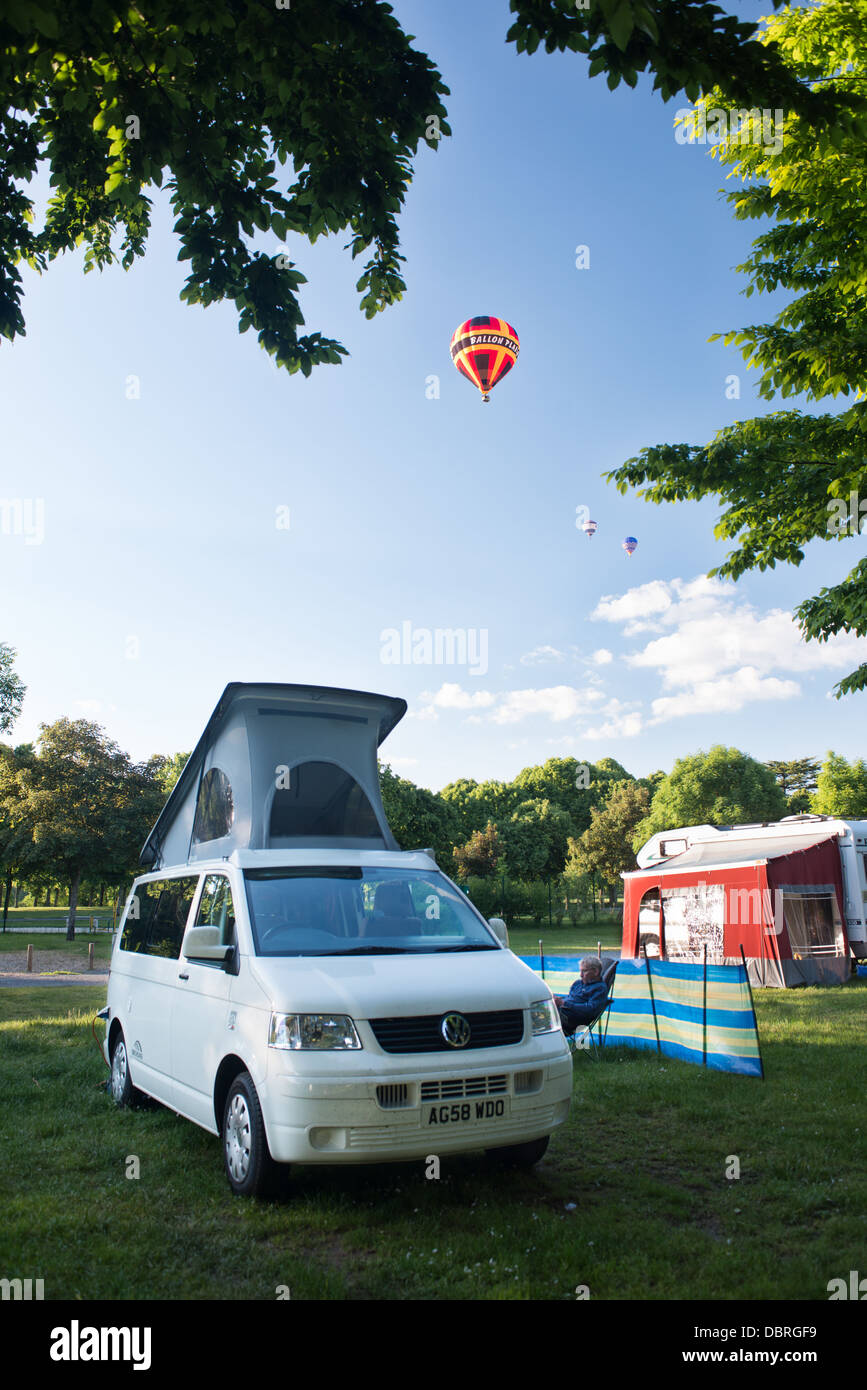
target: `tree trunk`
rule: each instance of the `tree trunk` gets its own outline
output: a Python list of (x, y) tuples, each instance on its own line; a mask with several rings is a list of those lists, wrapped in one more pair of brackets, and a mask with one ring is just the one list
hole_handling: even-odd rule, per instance
[(69, 897), (69, 909), (67, 919), (67, 926), (66, 939), (73, 942), (75, 938), (75, 918), (79, 887), (81, 879), (81, 872), (79, 869), (70, 884)]
[(100, 882), (99, 901), (98, 906), (103, 909), (104, 904), (105, 888), (105, 884)]
[[(55, 909), (58, 905), (59, 895), (59, 889), (55, 889), (54, 894), (54, 905)], [(50, 896), (49, 899), (50, 902)]]
[(6, 873), (4, 902), (2, 920), (2, 928), (4, 933), (6, 932), (7, 916), (12, 884), (12, 870), (10, 869)]

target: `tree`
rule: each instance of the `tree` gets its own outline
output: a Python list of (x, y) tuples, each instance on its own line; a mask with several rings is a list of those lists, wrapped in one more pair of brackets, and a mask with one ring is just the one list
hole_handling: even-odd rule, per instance
[(458, 840), (465, 841), (475, 830), (482, 830), (490, 820), (500, 825), (508, 818), (518, 801), (512, 785), (493, 780), (480, 784), (473, 779), (459, 779), (441, 789), (440, 798), (453, 809), (458, 825)]
[(438, 861), (451, 864), (452, 849), (459, 836), (458, 822), (451, 807), (438, 795), (394, 774), (389, 765), (381, 765), (379, 771), (382, 799), (387, 821), (398, 843), (407, 849), (427, 847), (433, 848)]
[(484, 831), (474, 831), (464, 845), (453, 848), (453, 858), (461, 877), (487, 878), (494, 875), (503, 852), (496, 825), (489, 821)]
[(649, 815), (636, 826), (632, 843), (635, 851), (656, 832), (682, 826), (706, 824), (725, 825), (778, 820), (785, 812), (785, 796), (769, 767), (739, 750), (716, 745), (706, 753), (702, 751), (676, 761), (672, 770), (654, 793)]
[(815, 792), (820, 766), (819, 762), (810, 757), (786, 761), (767, 760), (766, 765), (773, 773), (787, 799), (787, 814), (797, 814), (809, 812), (811, 808), (811, 794)]
[(10, 732), (21, 711), (26, 688), (14, 670), (13, 664), (17, 652), (5, 643), (0, 643), (0, 733)]
[[(283, 241), (349, 231), (352, 258), (372, 251), (357, 285), (367, 318), (402, 297), (397, 219), (411, 176), (411, 159), (423, 139), (434, 150), (439, 137), (450, 133), (440, 96), (448, 92), (427, 56), (412, 49), (388, 6), (371, 0), (291, 0), (291, 7), (263, 0), (153, 0), (137, 7), (100, 0), (71, 0), (58, 11), (47, 4), (8, 0), (0, 20), (0, 86), (7, 96), (0, 120), (0, 330), (8, 339), (24, 333), (18, 264), (22, 259), (40, 272), (61, 252), (85, 244), (85, 271), (118, 261), (127, 269), (146, 249), (153, 188), (167, 187), (181, 245), (179, 259), (191, 262), (181, 300), (205, 306), (229, 298), (239, 310), (239, 331), (256, 328), (260, 343), (283, 367), (309, 375), (314, 364), (340, 361), (346, 349), (318, 333), (297, 335), (304, 322), (295, 290), (306, 280), (286, 254), (275, 257), (249, 245), (258, 230)], [(46, 162), (54, 190), (42, 227), (32, 226), (33, 202), (23, 190)], [(276, 174), (289, 160), (291, 176)]]
[(148, 773), (159, 785), (167, 800), (177, 782), (183, 769), (191, 754), (187, 752), (168, 756), (159, 754), (152, 755), (146, 765)]
[(811, 800), (811, 808), (815, 813), (854, 819), (867, 819), (867, 765), (862, 759), (850, 763), (842, 756), (829, 752), (819, 774), (816, 791)]
[(13, 748), (0, 743), (0, 869), (3, 875), (2, 929), (5, 933), (13, 877), (21, 875), (37, 865), (30, 833), (20, 805), (20, 793), (17, 780), (19, 771), (30, 763), (35, 755), (32, 745), (28, 744)]
[(571, 832), (571, 820), (566, 810), (546, 799), (532, 799), (522, 803), (499, 829), (509, 874), (523, 880), (550, 879), (561, 873), (564, 868), (568, 836)]
[[(514, 42), (518, 52), (534, 53), (542, 42), (547, 52), (571, 50), (588, 57), (590, 77), (606, 72), (609, 89), (617, 88), (621, 80), (635, 88), (639, 72), (650, 71), (664, 102), (683, 90), (691, 101), (719, 86), (725, 86), (735, 106), (785, 107), (814, 122), (857, 131), (864, 103), (843, 85), (831, 84), (817, 90), (799, 81), (785, 55), (763, 35), (756, 41), (757, 25), (738, 18), (703, 0), (565, 0), (509, 0), (516, 19), (507, 33), (507, 41)], [(785, 0), (771, 0), (777, 10)]]
[[(745, 293), (787, 290), (792, 296), (773, 322), (726, 333), (725, 342), (738, 344), (749, 366), (761, 368), (757, 391), (767, 400), (800, 392), (812, 401), (867, 391), (867, 277), (863, 233), (867, 210), (867, 130), (862, 119), (816, 125), (807, 107), (789, 100), (781, 147), (731, 132), (712, 151), (742, 182), (728, 197), (738, 219), (773, 217), (774, 225), (754, 242), (753, 254), (739, 269), (750, 278)], [(867, 408), (860, 399), (843, 413), (808, 416), (797, 410), (779, 411), (722, 428), (707, 445), (669, 444), (652, 446), (606, 475), (623, 493), (631, 486), (641, 487), (640, 496), (657, 503), (718, 495), (725, 506), (715, 533), (736, 546), (712, 573), (737, 580), (745, 571), (772, 568), (779, 562), (801, 564), (806, 543), (817, 538), (853, 547), (866, 511), (859, 493), (864, 487)], [(770, 19), (761, 42), (776, 53), (806, 95), (863, 106), (867, 63), (867, 9), (844, 0), (824, 0), (818, 4)], [(841, 631), (867, 635), (867, 560), (859, 558), (844, 579), (801, 603), (795, 612), (805, 638), (824, 641)], [(733, 96), (734, 86), (719, 72), (719, 86), (700, 101), (696, 119), (703, 122)], [(866, 661), (835, 686), (836, 698), (867, 687)]]
[(577, 839), (570, 839), (567, 867), (579, 874), (594, 874), (611, 887), (619, 887), (621, 874), (635, 867), (634, 856), (631, 846), (636, 826), (647, 816), (650, 802), (649, 790), (632, 781), (624, 780), (614, 784), (604, 805), (593, 809), (590, 827)]
[(162, 789), (145, 768), (135, 766), (99, 726), (84, 720), (71, 721), (63, 718), (51, 725), (41, 724), (36, 756), (17, 771), (15, 792), (19, 821), (28, 828), (31, 859), (69, 884), (68, 940), (74, 940), (77, 900), (82, 877), (98, 874), (111, 881), (123, 877), (138, 858), (139, 850), (163, 803)]

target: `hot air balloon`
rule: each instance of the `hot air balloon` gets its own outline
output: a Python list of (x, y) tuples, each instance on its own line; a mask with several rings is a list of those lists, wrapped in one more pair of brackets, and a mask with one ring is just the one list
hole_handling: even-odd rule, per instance
[(511, 369), (517, 358), (520, 346), (516, 331), (505, 319), (489, 316), (477, 316), (466, 321), (457, 328), (451, 341), (451, 355), (458, 371), (466, 377), (481, 391), (484, 403), (490, 400), (489, 392)]
[(629, 558), (637, 547), (638, 543), (637, 539), (631, 536), (627, 536), (622, 543), (622, 547), (627, 554)]
[(590, 519), (582, 523), (582, 529), (588, 538), (592, 538), (598, 528), (597, 524), (594, 520)]

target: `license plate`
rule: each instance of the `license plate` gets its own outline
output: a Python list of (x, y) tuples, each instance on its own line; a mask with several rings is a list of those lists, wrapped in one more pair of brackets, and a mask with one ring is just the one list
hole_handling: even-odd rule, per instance
[(425, 1128), (440, 1127), (446, 1125), (463, 1124), (490, 1121), (507, 1117), (509, 1112), (507, 1097), (483, 1098), (453, 1102), (443, 1102), (425, 1107), (422, 1123)]

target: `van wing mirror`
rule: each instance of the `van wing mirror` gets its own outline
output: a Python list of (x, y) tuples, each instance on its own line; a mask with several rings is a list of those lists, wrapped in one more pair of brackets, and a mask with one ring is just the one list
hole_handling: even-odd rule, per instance
[(500, 942), (506, 949), (510, 949), (509, 945), (508, 930), (505, 922), (502, 918), (494, 917), (488, 920), (489, 925)]
[(189, 959), (198, 959), (216, 961), (224, 961), (229, 953), (234, 950), (233, 945), (220, 942), (220, 933), (219, 928), (204, 926), (191, 928), (185, 934), (183, 949), (183, 955)]

